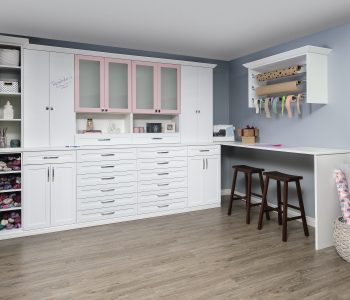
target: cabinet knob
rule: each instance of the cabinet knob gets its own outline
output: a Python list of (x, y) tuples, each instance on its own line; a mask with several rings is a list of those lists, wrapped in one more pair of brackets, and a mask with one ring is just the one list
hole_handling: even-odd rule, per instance
[(104, 112), (104, 109), (101, 109), (102, 112)]
[(47, 110), (51, 109), (47, 106), (44, 108)]
[(198, 110), (198, 113), (200, 113), (200, 110)]
[(109, 109), (105, 109), (105, 112), (109, 111), (107, 110)]
[(154, 111), (157, 112), (157, 110)]
[(50, 110), (53, 111), (55, 109), (52, 107), (50, 107)]

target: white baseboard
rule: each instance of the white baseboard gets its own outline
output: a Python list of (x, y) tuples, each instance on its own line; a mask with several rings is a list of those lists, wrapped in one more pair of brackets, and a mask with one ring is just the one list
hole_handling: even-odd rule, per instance
[[(307, 216), (306, 217), (308, 226), (315, 227), (315, 218)], [(288, 211), (288, 216), (292, 217), (300, 215), (300, 213), (299, 212), (289, 208)], [(222, 189), (221, 192), (222, 196), (225, 196), (230, 195), (231, 191), (230, 189)], [(256, 203), (261, 202), (261, 199), (257, 197), (253, 196), (252, 197), (251, 199), (252, 203)], [(272, 207), (277, 207), (277, 205), (270, 203), (267, 204)], [(235, 192), (235, 194), (240, 195), (244, 195), (244, 193), (239, 192)], [(301, 219), (296, 220), (300, 222), (301, 222)], [(276, 213), (278, 212), (273, 212)]]

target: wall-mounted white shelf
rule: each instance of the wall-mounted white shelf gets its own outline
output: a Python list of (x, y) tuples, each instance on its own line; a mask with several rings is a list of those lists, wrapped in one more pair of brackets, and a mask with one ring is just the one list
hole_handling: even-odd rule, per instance
[[(252, 108), (254, 107), (253, 100), (260, 98), (255, 91), (256, 87), (262, 86), (271, 83), (264, 81), (259, 81), (256, 79), (256, 75), (267, 72), (289, 67), (295, 65), (299, 65), (303, 67), (302, 72), (296, 75), (304, 76), (305, 83), (303, 92), (307, 103), (328, 104), (328, 55), (332, 50), (328, 48), (317, 47), (313, 46), (306, 46), (258, 60), (242, 65), (248, 69), (248, 106)], [(281, 81), (297, 80), (295, 75), (291, 77), (280, 78)]]
[(21, 70), (21, 66), (4, 65), (0, 65), (0, 69), (16, 70)]

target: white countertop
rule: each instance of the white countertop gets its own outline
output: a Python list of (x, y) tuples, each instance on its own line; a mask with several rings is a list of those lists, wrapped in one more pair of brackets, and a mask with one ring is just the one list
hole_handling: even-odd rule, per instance
[(291, 153), (299, 154), (316, 155), (326, 155), (335, 154), (350, 153), (350, 149), (336, 149), (326, 148), (308, 147), (296, 146), (281, 144), (258, 143), (252, 144), (243, 144), (240, 142), (219, 142), (215, 144), (219, 144), (223, 146), (227, 146), (244, 148), (261, 150), (272, 151)]

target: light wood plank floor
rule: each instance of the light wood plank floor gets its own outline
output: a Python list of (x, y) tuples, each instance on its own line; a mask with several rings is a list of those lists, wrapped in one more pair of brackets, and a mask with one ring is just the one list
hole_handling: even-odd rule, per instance
[(295, 221), (289, 223), (289, 239), (287, 243), (281, 243), (281, 228), (277, 225), (275, 215), (262, 231), (256, 230), (257, 210), (255, 207), (251, 225), (245, 225), (244, 206), (236, 203), (232, 217), (226, 216), (226, 205), (222, 208), (136, 221), (3, 241), (0, 241), (0, 299), (190, 299), (350, 299), (350, 265), (339, 258), (332, 247), (317, 253), (314, 249), (314, 237), (304, 238), (301, 223)]

